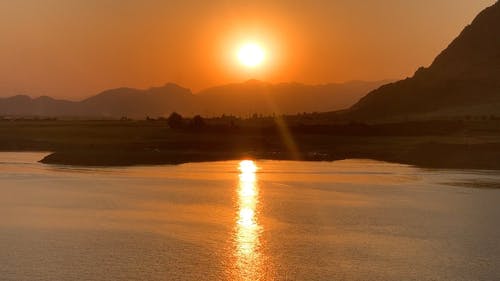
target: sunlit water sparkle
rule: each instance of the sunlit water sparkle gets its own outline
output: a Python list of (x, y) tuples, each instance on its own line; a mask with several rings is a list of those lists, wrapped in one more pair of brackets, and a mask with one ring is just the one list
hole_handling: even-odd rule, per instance
[(100, 168), (45, 165), (35, 162), (43, 157), (44, 153), (0, 153), (0, 280), (305, 280), (498, 280), (500, 275), (500, 226), (497, 221), (500, 216), (500, 175), (495, 171), (453, 170), (431, 170), (368, 160), (350, 160), (334, 162), (238, 161), (200, 163), (177, 165)]

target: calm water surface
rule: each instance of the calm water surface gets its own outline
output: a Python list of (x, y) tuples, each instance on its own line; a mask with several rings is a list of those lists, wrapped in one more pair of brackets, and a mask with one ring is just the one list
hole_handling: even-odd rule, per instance
[(0, 153), (0, 280), (333, 280), (500, 280), (500, 176), (497, 171), (425, 170), (403, 165), (364, 160), (350, 160), (334, 162), (234, 161), (188, 164), (173, 166), (110, 168), (87, 168), (44, 165), (35, 162), (43, 157), (44, 153)]

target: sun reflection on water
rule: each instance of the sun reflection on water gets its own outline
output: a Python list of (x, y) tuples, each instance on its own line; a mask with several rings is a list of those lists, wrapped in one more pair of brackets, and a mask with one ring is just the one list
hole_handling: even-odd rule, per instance
[(260, 280), (259, 276), (262, 268), (262, 258), (259, 249), (260, 244), (259, 237), (261, 227), (258, 222), (257, 211), (259, 202), (258, 197), (259, 193), (256, 174), (258, 168), (254, 162), (250, 160), (245, 160), (240, 162), (239, 167), (240, 172), (239, 176), (238, 199), (238, 216), (236, 226), (236, 234), (235, 234), (237, 266), (240, 274), (240, 280)]

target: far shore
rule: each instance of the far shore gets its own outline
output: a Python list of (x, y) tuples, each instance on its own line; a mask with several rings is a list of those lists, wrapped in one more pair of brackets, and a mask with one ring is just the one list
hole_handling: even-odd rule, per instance
[(116, 120), (98, 121), (59, 121), (55, 120), (43, 121), (24, 120), (13, 122), (0, 122), (0, 151), (54, 151), (39, 162), (49, 164), (87, 166), (120, 166), (174, 164), (244, 159), (245, 158), (275, 160), (328, 161), (348, 159), (368, 159), (412, 165), (427, 168), (500, 170), (500, 126), (498, 120), (491, 121), (462, 123), (437, 121), (376, 125), (357, 124), (335, 125), (294, 125), (291, 121), (287, 132), (256, 120), (233, 124), (229, 127), (210, 124), (210, 120), (201, 128), (170, 129), (163, 120), (123, 121)]
[[(338, 150), (333, 154), (322, 152), (309, 152), (298, 158), (290, 157), (288, 153), (274, 152), (191, 152), (157, 151), (126, 152), (122, 151), (77, 151), (55, 152), (44, 157), (40, 162), (46, 164), (51, 164), (81, 166), (123, 166), (146, 165), (179, 164), (194, 162), (204, 162), (249, 159), (276, 160), (323, 161), (335, 161), (349, 159), (367, 159), (411, 165), (423, 168), (452, 169), (471, 169), (500, 170), (500, 145), (470, 145), (466, 146), (445, 144), (429, 143), (415, 146), (405, 154), (379, 152), (375, 153), (351, 152)], [(493, 149), (498, 152), (493, 154), (488, 149)]]

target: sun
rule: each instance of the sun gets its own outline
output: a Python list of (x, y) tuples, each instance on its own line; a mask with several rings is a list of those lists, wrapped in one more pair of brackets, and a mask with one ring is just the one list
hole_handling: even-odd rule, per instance
[(265, 52), (264, 50), (259, 44), (255, 43), (247, 43), (240, 47), (240, 48), (237, 55), (240, 62), (241, 63), (245, 66), (253, 68), (254, 67), (261, 65), (265, 59)]

